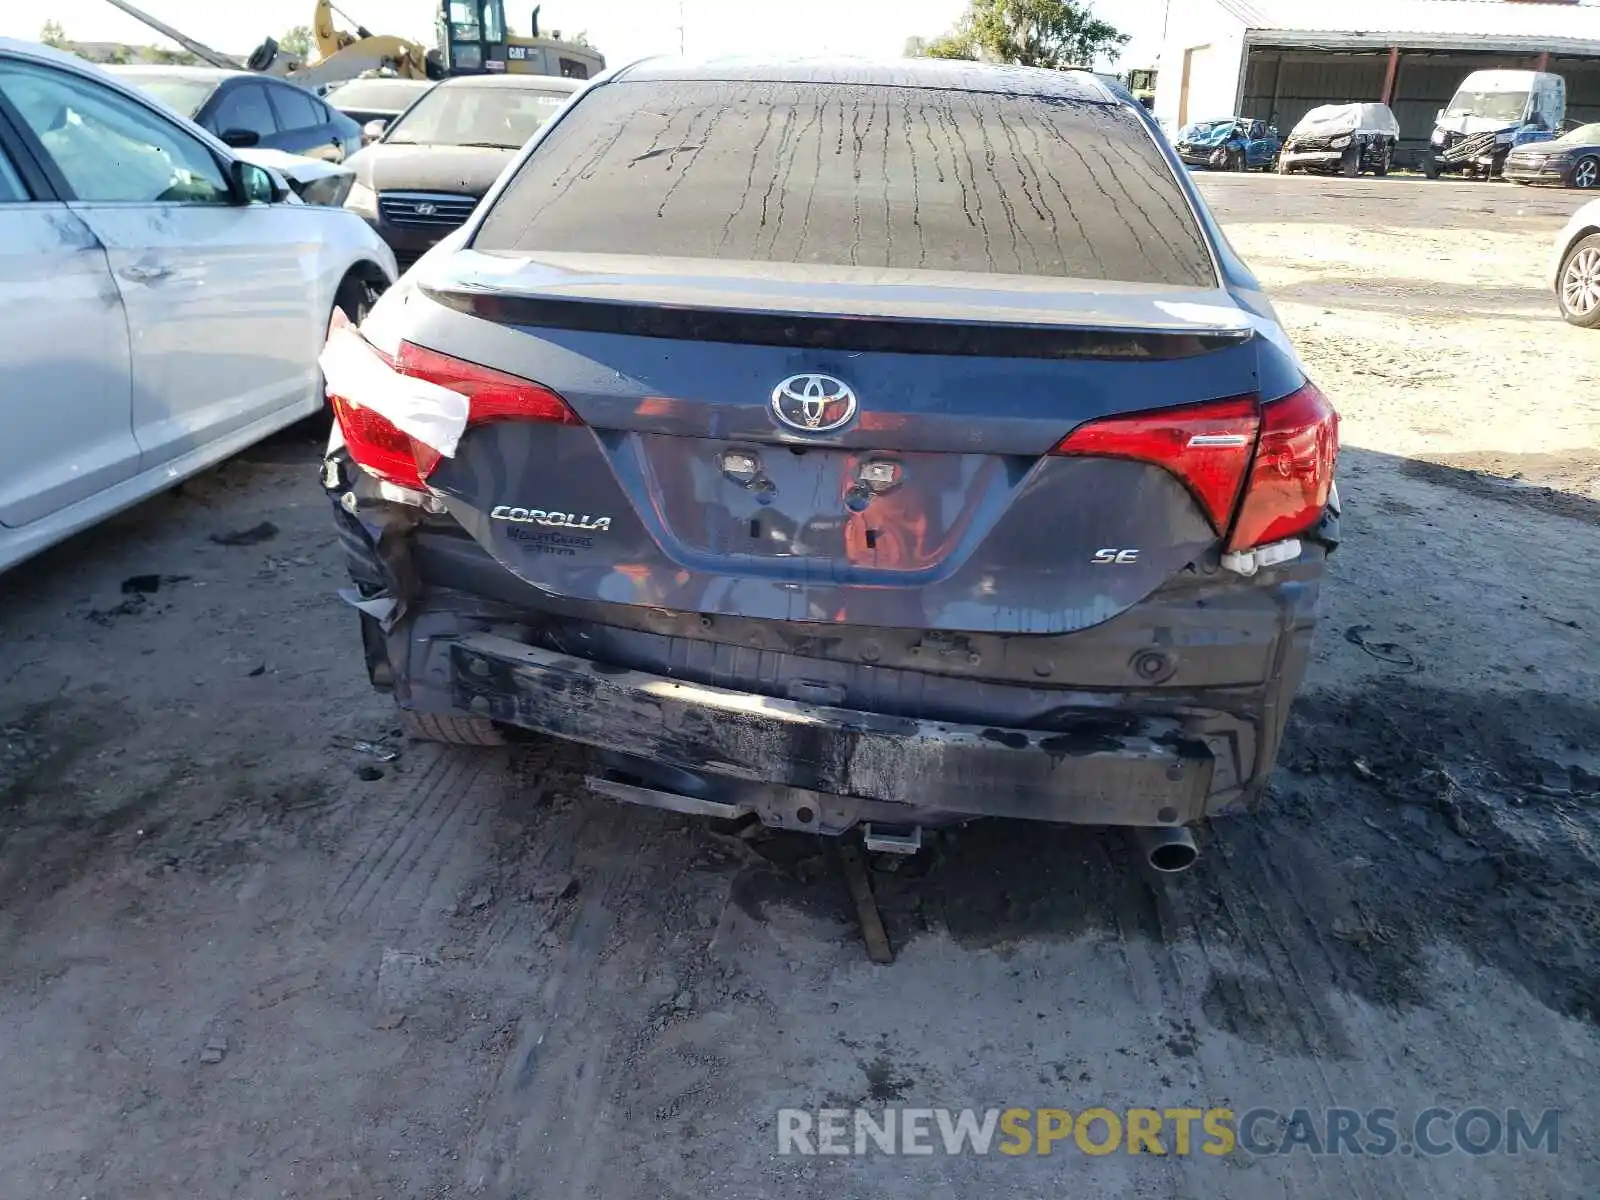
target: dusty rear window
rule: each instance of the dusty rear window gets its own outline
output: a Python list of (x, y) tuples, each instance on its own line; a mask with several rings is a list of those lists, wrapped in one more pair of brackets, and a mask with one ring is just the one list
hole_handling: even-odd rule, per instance
[(473, 244), (481, 250), (603, 252), (771, 262), (1054, 276), (1206, 287), (1217, 283), (1209, 254), (1171, 170), (1136, 117), (1116, 106), (1064, 99), (897, 86), (674, 81), (609, 84), (592, 92), (552, 129), (488, 214)]

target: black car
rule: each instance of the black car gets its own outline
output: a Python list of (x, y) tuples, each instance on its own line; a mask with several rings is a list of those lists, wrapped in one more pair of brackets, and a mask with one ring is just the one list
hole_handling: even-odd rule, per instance
[(1505, 178), (1521, 184), (1542, 183), (1556, 184), (1587, 190), (1600, 186), (1600, 124), (1586, 124), (1552, 140), (1528, 143), (1515, 147), (1507, 156), (1503, 172)]
[(392, 123), (382, 137), (349, 160), (357, 178), (345, 206), (367, 219), (391, 247), (403, 270), (465, 220), (519, 149), (584, 85), (579, 81), (544, 75), (458, 77), (438, 84)]
[(354, 79), (334, 86), (325, 93), (326, 102), (363, 126), (363, 145), (381, 136), (382, 128), (367, 130), (368, 125), (375, 122), (385, 127), (434, 86), (434, 81), (380, 77)]
[(250, 72), (211, 68), (132, 65), (105, 68), (120, 80), (143, 91), (212, 132), (231, 147), (263, 147), (339, 163), (361, 147), (361, 126), (357, 121), (333, 109), (309, 91), (285, 80)]

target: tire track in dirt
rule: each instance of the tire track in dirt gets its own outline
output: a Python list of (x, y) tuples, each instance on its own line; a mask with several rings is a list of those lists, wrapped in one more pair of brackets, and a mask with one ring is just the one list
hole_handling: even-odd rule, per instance
[[(543, 825), (539, 835), (550, 846), (584, 847), (599, 861), (571, 865), (586, 872), (561, 947), (539, 981), (530, 1010), (520, 1016), (513, 1046), (506, 1056), (464, 1154), (466, 1187), (499, 1200), (531, 1200), (546, 1196), (570, 1200), (590, 1194), (612, 1150), (606, 1136), (613, 1093), (621, 1086), (628, 1066), (625, 1031), (642, 1024), (644, 1013), (629, 981), (650, 958), (657, 940), (639, 887), (652, 859), (650, 839), (638, 812), (585, 793)], [(510, 928), (498, 940), (514, 945), (526, 938)], [(622, 930), (619, 920), (638, 918), (638, 925)], [(553, 850), (546, 861), (559, 866), (564, 858)]]
[(381, 899), (387, 909), (424, 859), (448, 852), (474, 788), (496, 759), (474, 754), (457, 754), (446, 748), (429, 746), (422, 752), (434, 756), (414, 791), (418, 802), (388, 826), (393, 831), (386, 841), (375, 838), (334, 896), (330, 914), (340, 920), (365, 916)]

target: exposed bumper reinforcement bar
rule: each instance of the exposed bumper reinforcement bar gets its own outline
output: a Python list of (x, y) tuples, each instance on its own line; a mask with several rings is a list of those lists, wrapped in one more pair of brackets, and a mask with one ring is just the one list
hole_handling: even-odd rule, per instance
[[(514, 726), (584, 743), (665, 766), (746, 784), (755, 795), (793, 788), (808, 794), (798, 820), (763, 820), (835, 833), (859, 820), (916, 823), (919, 813), (1035, 819), (1066, 823), (1154, 827), (1182, 825), (1202, 816), (1213, 770), (1212, 753), (1204, 743), (1183, 737), (1174, 725), (1151, 722), (1150, 736), (1111, 734), (1095, 728), (1057, 732), (993, 728), (889, 716), (749, 694), (596, 663), (485, 633), (464, 638), (451, 648), (453, 697), (456, 706)], [(628, 800), (652, 804), (651, 788), (631, 788)]]

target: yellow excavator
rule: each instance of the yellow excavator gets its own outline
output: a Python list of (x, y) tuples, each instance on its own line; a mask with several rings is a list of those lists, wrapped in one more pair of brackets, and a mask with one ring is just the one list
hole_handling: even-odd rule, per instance
[[(375, 34), (343, 13), (329, 0), (315, 1), (312, 25), (315, 56), (305, 61), (284, 51), (274, 38), (267, 38), (243, 61), (216, 51), (136, 7), (130, 0), (107, 0), (111, 4), (168, 37), (210, 65), (278, 75), (315, 90), (375, 72), (407, 79), (440, 79), (448, 76), (508, 72), (587, 78), (604, 68), (604, 57), (585, 43), (538, 36), (539, 7), (532, 10), (533, 37), (514, 37), (507, 33), (503, 0), (441, 0), (437, 23), (440, 42), (438, 50), (399, 36)], [(335, 13), (356, 25), (354, 33), (336, 27)]]

